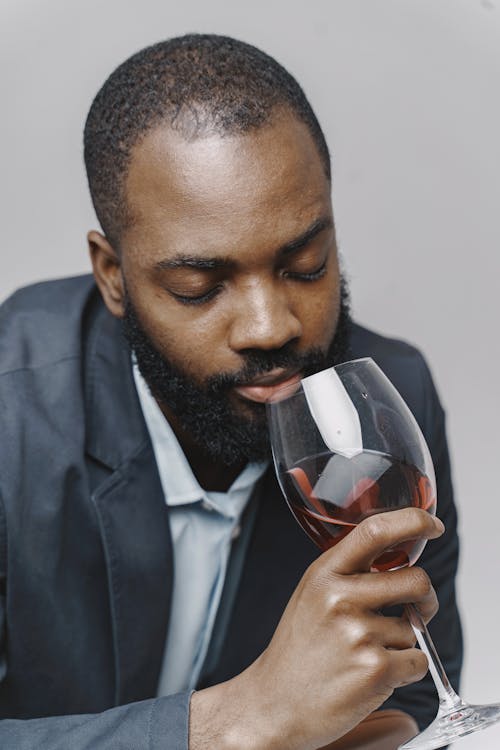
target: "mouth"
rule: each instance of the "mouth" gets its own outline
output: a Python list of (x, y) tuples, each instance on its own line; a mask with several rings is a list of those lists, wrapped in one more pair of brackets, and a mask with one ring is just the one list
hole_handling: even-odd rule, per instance
[(280, 367), (254, 379), (248, 383), (235, 387), (234, 392), (247, 401), (251, 401), (261, 403), (266, 403), (274, 398), (277, 392), (281, 388), (298, 384), (302, 376), (301, 372), (285, 370)]

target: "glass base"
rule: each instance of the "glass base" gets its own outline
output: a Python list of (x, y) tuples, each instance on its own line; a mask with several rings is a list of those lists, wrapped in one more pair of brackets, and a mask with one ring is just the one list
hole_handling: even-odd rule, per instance
[(500, 720), (500, 704), (492, 704), (479, 706), (464, 704), (447, 713), (440, 713), (428, 728), (404, 744), (400, 746), (399, 750), (435, 750), (471, 733), (486, 728)]

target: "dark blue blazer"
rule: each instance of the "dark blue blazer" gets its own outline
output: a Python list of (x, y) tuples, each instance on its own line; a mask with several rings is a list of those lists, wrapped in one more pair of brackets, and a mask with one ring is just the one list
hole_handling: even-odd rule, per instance
[[(17, 292), (0, 307), (0, 747), (4, 750), (116, 749), (132, 747), (136, 750), (186, 750), (189, 694), (155, 698), (168, 624), (172, 577), (172, 552), (168, 517), (152, 449), (133, 382), (129, 352), (122, 338), (119, 323), (108, 313), (90, 276), (37, 284)], [(228, 578), (200, 686), (207, 686), (234, 676), (254, 660), (267, 645), (295, 585), (318, 552), (291, 517), (270, 469), (255, 492), (246, 517), (245, 531), (233, 550)], [(414, 347), (353, 326), (350, 357), (371, 356), (394, 382), (416, 417), (429, 444), (437, 473), (439, 514), (448, 528), (443, 538), (428, 545), (421, 559), (438, 593), (441, 608), (430, 627), (451, 680), (457, 685), (462, 657), (461, 635), (454, 589), (458, 544), (443, 412), (424, 359)], [(388, 704), (410, 712), (422, 726), (431, 721), (438, 705), (430, 677), (395, 692)]]

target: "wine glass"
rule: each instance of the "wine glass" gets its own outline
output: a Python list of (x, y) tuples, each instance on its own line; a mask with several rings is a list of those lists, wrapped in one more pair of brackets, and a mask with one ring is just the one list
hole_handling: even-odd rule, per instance
[[(343, 539), (360, 521), (373, 514), (408, 507), (422, 508), (432, 514), (436, 513), (436, 481), (429, 449), (414, 417), (397, 390), (372, 359), (366, 358), (344, 363), (275, 390), (266, 404), (274, 463), (279, 483), (292, 513), (302, 528), (323, 552)], [(400, 750), (432, 750), (500, 720), (500, 704), (478, 706), (465, 703), (453, 690), (425, 625), (416, 607), (409, 603), (406, 611), (419, 645), (428, 658), (429, 669), (438, 691), (439, 709), (435, 719), (428, 728), (401, 746)], [(425, 540), (404, 541), (387, 550), (372, 563), (372, 570), (381, 571), (393, 570), (415, 564), (425, 545)]]

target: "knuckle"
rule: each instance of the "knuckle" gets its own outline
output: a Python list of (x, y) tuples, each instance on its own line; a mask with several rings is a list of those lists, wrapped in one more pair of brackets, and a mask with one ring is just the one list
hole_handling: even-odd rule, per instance
[(357, 608), (352, 599), (341, 589), (329, 590), (326, 600), (326, 606), (329, 612), (332, 616), (337, 618), (344, 617), (349, 619), (353, 617)]
[(422, 508), (418, 509), (419, 516), (422, 530), (423, 533), (428, 534), (430, 530), (434, 530), (435, 527), (433, 515), (426, 510)]
[(345, 582), (342, 576), (333, 571), (321, 561), (316, 561), (307, 569), (302, 578), (301, 582), (303, 587), (314, 595), (323, 597), (327, 608), (339, 601), (344, 597), (344, 590)]
[(302, 588), (307, 589), (311, 587), (317, 587), (319, 574), (318, 563), (319, 562), (315, 561), (306, 569), (301, 578), (299, 586)]
[(428, 660), (426, 656), (422, 651), (416, 649), (414, 650), (415, 656), (415, 661), (414, 661), (416, 676), (416, 680), (421, 679), (425, 676), (427, 672), (429, 667)]
[(417, 681), (423, 678), (426, 674), (428, 670), (428, 662), (427, 658), (423, 652), (416, 648), (412, 649), (408, 657), (408, 665), (407, 674), (402, 684), (409, 684)]
[(436, 595), (433, 601), (428, 616), (431, 618), (435, 616), (439, 609), (439, 602)]
[(382, 682), (385, 683), (390, 669), (390, 660), (388, 652), (384, 648), (378, 647), (372, 647), (364, 649), (363, 656), (363, 664), (367, 682), (372, 685), (378, 684)]
[(413, 629), (408, 621), (401, 621), (401, 639), (403, 646), (407, 648), (411, 648), (415, 646), (416, 642), (416, 637)]
[(412, 567), (408, 569), (412, 588), (417, 596), (421, 598), (430, 597), (434, 590), (430, 579), (427, 573), (421, 567)]
[(371, 648), (376, 640), (373, 633), (369, 627), (359, 619), (356, 620), (351, 622), (347, 632), (347, 638), (352, 649), (360, 649)]
[(386, 519), (383, 518), (384, 514), (376, 514), (365, 519), (358, 527), (360, 533), (368, 543), (377, 543), (384, 539), (386, 535), (387, 527)]
[(319, 590), (325, 585), (326, 577), (326, 573), (324, 563), (321, 557), (310, 564), (302, 576), (301, 582), (305, 589), (310, 588), (314, 590)]
[(425, 606), (422, 604), (417, 602), (416, 606), (425, 622), (429, 622), (435, 615), (439, 609), (439, 605), (437, 597), (433, 597), (433, 598), (426, 602)]

